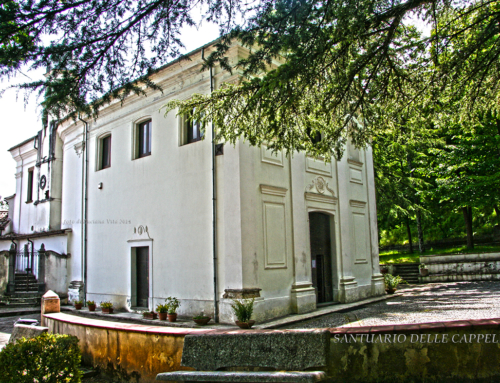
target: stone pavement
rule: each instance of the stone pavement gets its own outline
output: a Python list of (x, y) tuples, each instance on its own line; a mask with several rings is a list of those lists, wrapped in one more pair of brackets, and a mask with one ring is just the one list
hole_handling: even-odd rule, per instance
[(312, 328), (372, 326), (400, 324), (410, 324), (462, 320), (500, 318), (500, 281), (484, 281), (474, 282), (458, 282), (436, 283), (404, 286), (398, 290), (399, 295), (393, 299), (359, 308), (343, 313), (336, 313), (282, 327), (280, 328)]

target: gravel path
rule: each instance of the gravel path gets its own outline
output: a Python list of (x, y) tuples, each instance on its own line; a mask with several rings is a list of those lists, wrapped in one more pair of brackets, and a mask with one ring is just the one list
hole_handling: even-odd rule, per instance
[(403, 294), (399, 297), (343, 313), (334, 313), (307, 321), (286, 326), (286, 328), (318, 328), (352, 326), (367, 326), (397, 324), (426, 323), (427, 322), (477, 319), (500, 318), (500, 281), (484, 281), (478, 282), (439, 283), (404, 286), (397, 292)]

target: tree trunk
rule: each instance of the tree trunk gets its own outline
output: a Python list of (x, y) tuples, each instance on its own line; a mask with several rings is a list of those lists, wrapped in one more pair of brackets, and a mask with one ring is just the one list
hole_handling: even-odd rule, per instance
[(417, 209), (416, 212), (417, 229), (419, 245), (419, 252), (422, 253), (425, 251), (424, 239), (423, 234), (422, 226), (420, 209)]
[(408, 237), (409, 245), (409, 253), (412, 254), (413, 252), (412, 236), (411, 234), (410, 221), (408, 215), (406, 218), (406, 224)]
[(496, 206), (495, 204), (494, 209), (495, 210), (498, 224), (500, 227), (500, 210), (497, 204)]
[(473, 233), (472, 226), (472, 209), (469, 205), (469, 207), (463, 207), (462, 210), (464, 217), (466, 229), (467, 239), (467, 249), (474, 249)]

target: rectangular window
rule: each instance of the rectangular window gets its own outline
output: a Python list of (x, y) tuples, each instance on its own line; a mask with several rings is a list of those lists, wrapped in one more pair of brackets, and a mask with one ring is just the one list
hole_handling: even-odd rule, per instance
[(30, 168), (32, 169), (28, 169), (28, 178), (27, 197), (27, 201), (25, 202), (32, 202), (33, 200), (33, 190), (34, 172), (34, 168)]
[(151, 134), (152, 124), (151, 120), (139, 124), (137, 131), (138, 131), (138, 145), (139, 143), (138, 152), (138, 158), (143, 157), (151, 155)]
[(100, 168), (102, 169), (109, 168), (111, 164), (111, 137), (110, 135), (101, 139), (101, 159)]
[(191, 114), (185, 118), (186, 123), (187, 137), (187, 143), (190, 143), (199, 141), (203, 138), (203, 134), (201, 122), (193, 119)]

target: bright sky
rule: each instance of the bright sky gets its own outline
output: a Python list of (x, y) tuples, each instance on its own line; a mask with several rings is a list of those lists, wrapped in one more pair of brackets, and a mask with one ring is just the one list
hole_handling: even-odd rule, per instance
[[(41, 128), (41, 108), (38, 107), (39, 100), (33, 95), (26, 106), (24, 104), (23, 93), (16, 94), (16, 90), (7, 90), (0, 99), (0, 114), (2, 118), (0, 122), (0, 200), (15, 193), (15, 162), (8, 150), (8, 149), (25, 140), (36, 135)], [(183, 53), (189, 52), (215, 39), (219, 36), (219, 31), (217, 25), (205, 23), (198, 30), (193, 27), (184, 29), (182, 40), (186, 48)], [(0, 89), (4, 89), (11, 85), (31, 80), (24, 76), (20, 76), (8, 82), (0, 83)], [(44, 73), (40, 72), (38, 73), (27, 73), (33, 80), (40, 77)]]

